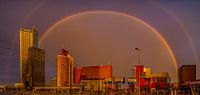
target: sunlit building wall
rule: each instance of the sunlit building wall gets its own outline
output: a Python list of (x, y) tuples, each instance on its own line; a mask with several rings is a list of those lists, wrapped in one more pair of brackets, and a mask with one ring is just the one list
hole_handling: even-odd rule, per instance
[(145, 76), (148, 76), (146, 77), (150, 76), (151, 72), (151, 69), (146, 67), (144, 67)]
[[(170, 81), (170, 77), (168, 73), (168, 72), (152, 73), (151, 74), (151, 69), (143, 66), (144, 65), (135, 65), (133, 70), (134, 72), (134, 76), (132, 80), (132, 81), (138, 83), (135, 85), (142, 87), (140, 88), (147, 86), (151, 87), (149, 88), (154, 88), (158, 87), (162, 89), (168, 86), (169, 86)], [(136, 81), (133, 80), (136, 79)]]
[(144, 66), (142, 65), (135, 65), (133, 70), (134, 72), (134, 76), (136, 79), (138, 87), (140, 85), (142, 85), (143, 81), (144, 81), (142, 77), (142, 73), (144, 72)]
[(74, 73), (74, 66), (73, 68), (74, 64), (73, 61), (73, 57), (69, 55), (69, 52), (63, 49), (62, 49), (60, 54), (58, 55), (57, 56), (57, 84), (58, 88), (60, 86), (66, 86), (70, 84), (70, 83), (72, 84), (74, 80), (73, 78), (75, 77), (73, 77)]
[(76, 83), (80, 83), (81, 75), (82, 67), (75, 67), (74, 70), (74, 82)]
[(156, 88), (163, 89), (167, 87), (169, 87), (170, 81), (170, 77), (168, 72), (159, 72), (161, 73), (157, 73), (149, 74), (151, 75), (147, 78), (151, 79), (149, 81), (145, 79), (144, 85), (149, 85), (151, 89), (152, 88)]
[(76, 67), (75, 70), (75, 83), (80, 83), (81, 78), (90, 79), (98, 79), (111, 78), (112, 76), (112, 66), (110, 65), (103, 65), (99, 66), (92, 66), (80, 67)]
[(67, 56), (67, 57), (69, 60), (69, 83), (67, 84), (74, 84), (74, 60), (73, 55), (72, 57), (69, 53)]
[(28, 75), (30, 76), (30, 80), (31, 86), (35, 86), (33, 87), (40, 86), (44, 86), (45, 84), (45, 50), (40, 49), (35, 47), (31, 47), (30, 49), (29, 47), (28, 54), (28, 62), (29, 60), (28, 67)]
[(28, 30), (30, 29), (26, 29), (22, 28), (20, 30), (20, 80), (23, 84), (27, 79), (25, 78), (27, 77), (28, 69), (28, 49), (31, 47), (37, 47), (38, 43), (38, 40), (37, 35), (38, 37), (37, 30), (35, 28)]
[(85, 89), (85, 90), (90, 91), (88, 90), (99, 91), (97, 90), (101, 91), (105, 88), (104, 81), (104, 79), (95, 79), (91, 78), (93, 79), (87, 78), (89, 79), (85, 79), (81, 80), (81, 84), (84, 85)]

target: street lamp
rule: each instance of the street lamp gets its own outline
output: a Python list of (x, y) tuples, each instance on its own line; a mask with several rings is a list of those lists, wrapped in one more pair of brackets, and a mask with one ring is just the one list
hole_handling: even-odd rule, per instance
[(142, 49), (140, 48), (135, 48), (136, 54), (137, 52), (138, 59), (137, 59), (139, 66), (141, 63), (141, 53)]

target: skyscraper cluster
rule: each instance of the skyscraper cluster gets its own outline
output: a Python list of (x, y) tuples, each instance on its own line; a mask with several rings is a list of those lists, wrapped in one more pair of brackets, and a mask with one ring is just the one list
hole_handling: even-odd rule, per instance
[[(25, 28), (20, 29), (20, 82), (23, 83), (24, 87), (30, 87), (45, 86), (45, 50), (38, 48), (38, 35), (37, 31), (34, 27), (31, 29), (23, 29)], [(57, 72), (56, 83), (58, 87), (65, 86), (69, 85), (74, 83), (74, 65), (73, 58), (69, 53), (69, 52), (64, 49), (61, 49), (61, 53), (58, 55), (57, 56)]]
[(44, 86), (45, 82), (45, 50), (38, 48), (38, 35), (37, 31), (34, 27), (31, 29), (23, 29), (25, 28), (20, 29), (20, 82), (24, 84), (26, 86)]

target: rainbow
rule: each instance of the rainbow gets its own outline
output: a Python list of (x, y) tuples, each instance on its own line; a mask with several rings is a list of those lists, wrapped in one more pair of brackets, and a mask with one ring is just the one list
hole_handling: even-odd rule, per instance
[[(176, 74), (179, 74), (178, 73), (178, 67), (176, 59), (173, 52), (171, 48), (163, 36), (154, 28), (150, 25), (144, 21), (131, 15), (129, 15), (125, 13), (118, 12), (108, 11), (85, 11), (87, 12), (83, 12), (72, 14), (74, 15), (67, 16), (63, 18), (57, 22), (53, 24), (53, 25), (49, 27), (47, 31), (44, 33), (39, 41), (39, 46), (42, 43), (45, 38), (50, 32), (52, 30), (57, 26), (63, 22), (67, 20), (71, 19), (75, 17), (81, 16), (89, 14), (98, 14), (96, 13), (108, 14), (117, 15), (129, 18), (130, 19), (135, 21), (135, 20), (142, 24), (152, 31), (155, 35), (156, 34), (167, 49), (171, 57), (173, 62), (176, 69)], [(176, 80), (177, 82), (178, 78), (178, 75), (177, 75)]]
[(176, 15), (173, 15), (175, 14), (171, 12), (173, 11), (170, 11), (166, 8), (163, 6), (162, 6), (159, 4), (153, 1), (151, 1), (152, 4), (160, 9), (171, 17), (177, 24), (177, 26), (178, 24), (180, 28), (185, 35), (189, 42), (190, 46), (191, 47), (194, 58), (195, 64), (198, 64), (200, 62), (198, 57), (197, 54), (198, 56), (197, 51), (195, 47), (195, 44), (194, 44), (190, 34), (189, 33), (187, 28), (186, 27)]

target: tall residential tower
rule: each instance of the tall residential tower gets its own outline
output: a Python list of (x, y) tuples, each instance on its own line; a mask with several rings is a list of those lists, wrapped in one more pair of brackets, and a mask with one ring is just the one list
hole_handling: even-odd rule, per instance
[(38, 43), (38, 37), (37, 39), (38, 35), (37, 32), (35, 28), (31, 29), (32, 30), (22, 28), (21, 30), (20, 28), (20, 82), (24, 83), (27, 79), (26, 79), (28, 72), (28, 49), (31, 47), (37, 47)]
[(74, 67), (73, 58), (69, 53), (69, 52), (64, 49), (61, 49), (61, 53), (58, 55), (57, 56), (57, 86), (65, 86), (70, 85), (74, 83), (73, 81), (74, 79), (73, 80), (74, 72)]
[(36, 87), (41, 86), (45, 86), (45, 50), (40, 49), (35, 47), (31, 47), (30, 49), (29, 47), (28, 54), (28, 61), (29, 59), (28, 68), (28, 73), (30, 85), (31, 86), (35, 87), (38, 86)]
[(44, 86), (45, 82), (45, 50), (39, 49), (38, 46), (38, 34), (36, 29), (35, 28), (29, 29), (31, 30), (27, 29), (22, 28), (21, 30), (20, 28), (20, 82), (24, 84), (25, 87), (34, 86), (32, 87), (39, 86)]

